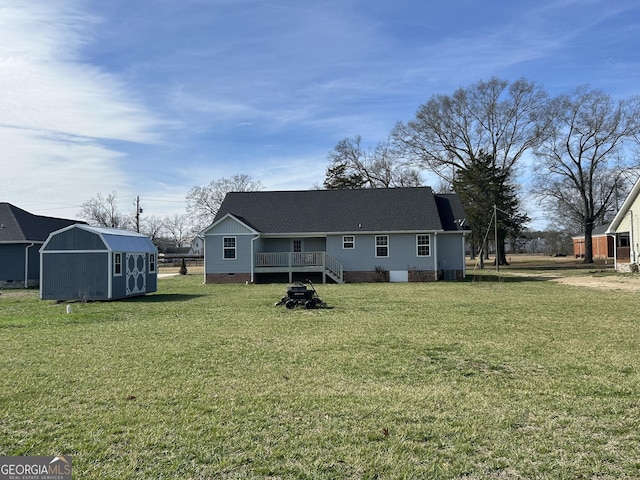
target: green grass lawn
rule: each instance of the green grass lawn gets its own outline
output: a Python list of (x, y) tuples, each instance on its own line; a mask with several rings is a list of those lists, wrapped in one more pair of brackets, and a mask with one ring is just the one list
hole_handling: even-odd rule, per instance
[(131, 478), (168, 479), (242, 478), (323, 479), (423, 479), (640, 478), (640, 371), (639, 296), (617, 291), (599, 291), (510, 276), (499, 282), (484, 281), (449, 283), (316, 285), (330, 309), (292, 310), (272, 306), (284, 293), (286, 285), (203, 285), (201, 275), (160, 279), (158, 293), (125, 301), (72, 304), (72, 314), (65, 314), (65, 304), (39, 301), (37, 291), (3, 291), (0, 300), (0, 455), (73, 455), (74, 479)]

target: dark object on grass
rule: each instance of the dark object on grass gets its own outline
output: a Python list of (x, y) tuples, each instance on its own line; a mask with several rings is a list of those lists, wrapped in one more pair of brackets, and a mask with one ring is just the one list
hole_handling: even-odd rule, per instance
[(311, 288), (309, 289), (303, 282), (297, 282), (287, 286), (287, 290), (286, 295), (274, 306), (280, 306), (284, 305), (287, 309), (292, 309), (302, 304), (306, 309), (310, 309), (320, 307), (326, 307), (326, 304), (319, 297), (311, 281), (307, 279), (307, 283)]
[(180, 275), (187, 275), (188, 270), (187, 269), (186, 265), (185, 260), (186, 259), (182, 258), (182, 263), (181, 267), (179, 271)]

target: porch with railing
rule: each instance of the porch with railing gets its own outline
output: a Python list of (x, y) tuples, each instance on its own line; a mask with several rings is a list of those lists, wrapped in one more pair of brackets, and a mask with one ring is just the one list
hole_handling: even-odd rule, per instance
[(284, 272), (289, 273), (290, 279), (293, 273), (310, 272), (321, 272), (323, 276), (327, 275), (338, 283), (343, 283), (343, 269), (341, 264), (334, 258), (329, 255), (325, 252), (261, 252), (255, 254), (254, 269), (255, 273), (279, 273)]

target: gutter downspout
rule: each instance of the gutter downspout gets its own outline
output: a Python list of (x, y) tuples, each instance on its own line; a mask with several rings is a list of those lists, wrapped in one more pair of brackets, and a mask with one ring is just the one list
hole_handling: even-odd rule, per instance
[(633, 264), (636, 262), (635, 241), (634, 234), (633, 215), (633, 211), (631, 210), (629, 211), (630, 219), (630, 263)]
[(438, 272), (439, 268), (438, 259), (437, 237), (438, 233), (434, 231), (434, 265), (435, 269), (434, 273), (435, 277), (434, 280), (438, 282)]
[(35, 245), (35, 242), (32, 242), (30, 245), (26, 246), (25, 251), (25, 269), (24, 288), (28, 288), (28, 277), (29, 257), (29, 249)]
[(462, 263), (462, 268), (463, 278), (466, 278), (466, 234), (464, 231), (462, 234)]

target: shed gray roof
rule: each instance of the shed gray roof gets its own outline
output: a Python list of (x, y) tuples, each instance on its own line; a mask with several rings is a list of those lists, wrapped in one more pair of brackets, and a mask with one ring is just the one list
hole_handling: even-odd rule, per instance
[(6, 202), (0, 202), (0, 243), (28, 243), (32, 242), (41, 243), (45, 241), (50, 233), (76, 223), (83, 223), (85, 222), (75, 220), (35, 215)]
[(82, 226), (78, 227), (88, 231), (96, 233), (102, 237), (110, 250), (117, 252), (157, 252), (157, 248), (148, 236), (136, 232), (125, 230), (109, 228)]
[(80, 229), (98, 235), (108, 250), (116, 252), (131, 252), (135, 253), (146, 252), (157, 252), (157, 248), (153, 243), (150, 238), (140, 233), (119, 229), (98, 227), (77, 224), (62, 229), (52, 233), (42, 249), (47, 250), (49, 243), (53, 237), (63, 234), (68, 231), (74, 229)]
[(272, 234), (370, 231), (374, 232), (459, 230), (459, 221), (465, 217), (461, 204), (456, 194), (435, 195), (430, 187), (411, 188), (319, 190), (292, 191), (231, 192), (226, 195), (214, 222), (230, 213), (258, 232)]

